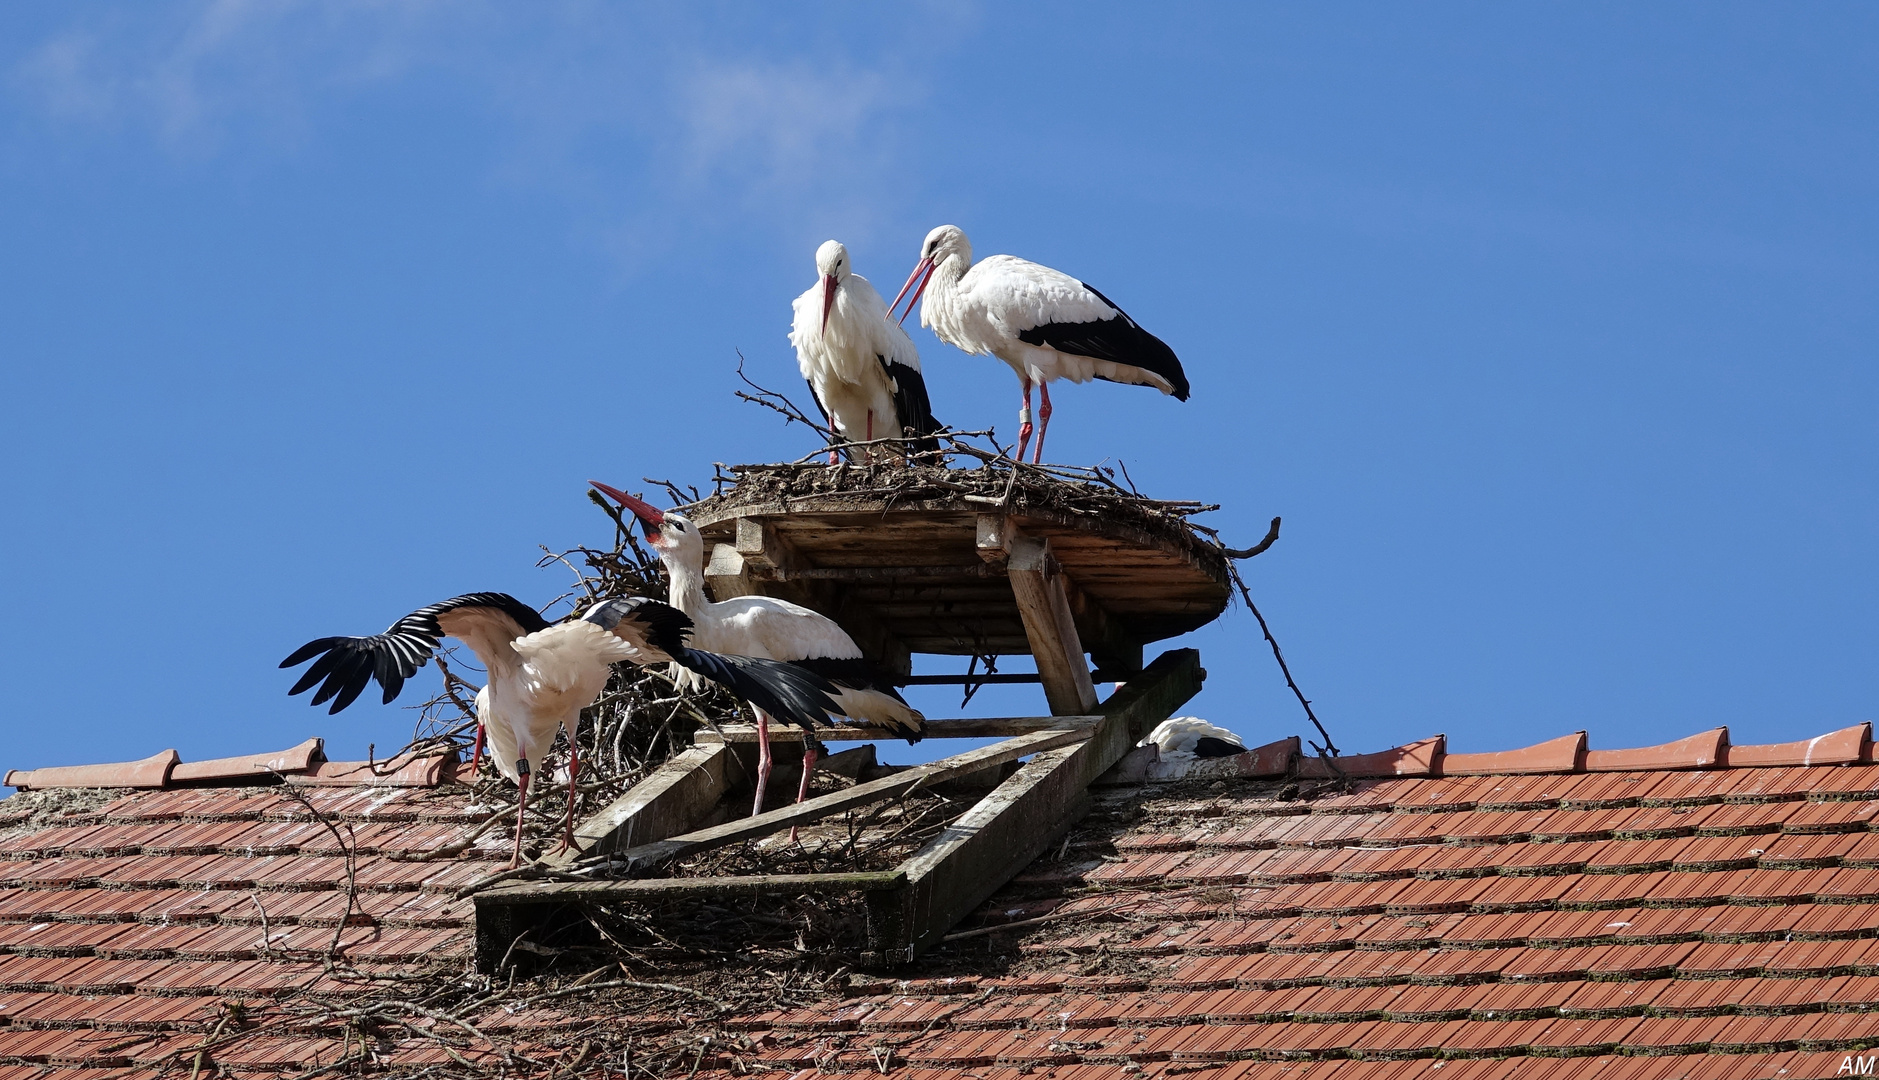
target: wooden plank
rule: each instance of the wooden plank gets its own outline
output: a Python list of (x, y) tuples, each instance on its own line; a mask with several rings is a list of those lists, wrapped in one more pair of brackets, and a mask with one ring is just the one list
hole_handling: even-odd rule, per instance
[(1205, 676), (1195, 649), (1168, 651), (1101, 705), (1097, 727), (1089, 741), (1038, 755), (900, 866), (909, 875), (905, 889), (869, 892), (870, 925), (884, 927), (876, 947), (887, 961), (908, 961), (938, 942), (955, 924), (1038, 856), (1087, 807), (1087, 786), (1123, 757), (1145, 730), (1169, 716), (1199, 690)]
[(1069, 601), (1065, 576), (1052, 556), (1047, 542), (1018, 533), (1007, 520), (1002, 529), (1006, 555), (1006, 568), (1051, 712), (1062, 715), (1087, 714), (1094, 706), (1097, 699)]
[(898, 681), (898, 686), (948, 685), (959, 686), (1005, 684), (1027, 684), (1040, 682), (1036, 673), (995, 673), (967, 675), (963, 673), (919, 675), (907, 676)]
[(1036, 753), (1087, 740), (1095, 729), (1089, 726), (1073, 726), (1033, 733), (927, 764), (915, 766), (900, 773), (759, 815), (625, 850), (619, 856), (635, 866), (649, 866), (770, 834), (783, 828), (807, 824), (842, 811), (954, 777), (970, 774)]
[[(927, 738), (972, 738), (1009, 737), (1043, 731), (1080, 727), (1093, 727), (1101, 719), (1098, 714), (1079, 716), (1059, 716), (929, 720), (924, 731)], [(696, 744), (755, 743), (757, 738), (754, 724), (723, 725), (716, 731), (701, 729), (693, 736)], [(896, 733), (878, 729), (842, 726), (832, 729), (818, 729), (817, 736), (822, 742), (867, 741), (886, 741), (901, 738)], [(800, 742), (804, 737), (801, 730), (792, 726), (776, 725), (769, 734), (773, 743)]]
[(631, 901), (646, 902), (677, 898), (775, 894), (787, 895), (845, 893), (898, 888), (905, 884), (905, 873), (897, 869), (892, 871), (697, 877), (665, 879), (603, 880), (584, 882), (535, 882), (496, 887), (474, 895), (479, 912), (485, 904), (504, 907), (556, 903)]
[(575, 832), (576, 846), (559, 857), (546, 860), (552, 865), (570, 862), (588, 855), (609, 853), (618, 849), (659, 840), (691, 830), (710, 813), (729, 788), (732, 775), (742, 770), (728, 747), (718, 744), (691, 746), (649, 774), (612, 803), (579, 825)]
[[(917, 565), (888, 565), (849, 567), (815, 567), (776, 573), (775, 580), (825, 580), (847, 582), (900, 581), (910, 579), (978, 579), (994, 576), (992, 569), (982, 564), (963, 564)], [(931, 557), (927, 552), (913, 552), (914, 557)]]

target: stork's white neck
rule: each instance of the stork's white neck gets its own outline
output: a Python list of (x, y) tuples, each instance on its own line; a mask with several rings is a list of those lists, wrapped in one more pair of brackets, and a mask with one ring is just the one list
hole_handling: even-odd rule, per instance
[(970, 254), (952, 253), (936, 265), (926, 291), (921, 310), (921, 323), (946, 342), (971, 353), (982, 353), (988, 350), (970, 337), (960, 312), (960, 284), (971, 266)]
[(703, 587), (703, 568), (700, 559), (687, 559), (681, 552), (661, 552), (661, 559), (667, 570), (670, 582), (669, 603), (696, 621), (703, 616), (708, 605)]

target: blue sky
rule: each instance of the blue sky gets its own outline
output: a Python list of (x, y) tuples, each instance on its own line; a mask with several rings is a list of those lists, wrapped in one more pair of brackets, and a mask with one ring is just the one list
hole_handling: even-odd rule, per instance
[[(373, 632), (415, 606), (477, 588), (548, 600), (567, 572), (532, 568), (540, 549), (606, 538), (583, 481), (708, 478), (711, 463), (795, 458), (811, 446), (731, 397), (738, 348), (762, 382), (794, 386), (788, 302), (814, 281), (814, 247), (837, 236), (878, 286), (897, 288), (931, 225), (959, 223), (982, 253), (1023, 254), (1090, 280), (1178, 350), (1195, 387), (1192, 402), (1101, 384), (1058, 393), (1051, 457), (1076, 464), (1120, 458), (1152, 493), (1225, 503), (1211, 521), (1243, 544), (1281, 513), (1286, 535), (1247, 571), (1301, 681), (1344, 748), (1362, 752), (1445, 731), (1458, 751), (1514, 747), (1584, 727), (1597, 747), (1649, 744), (1726, 723), (1739, 743), (1799, 738), (1872, 718), (1879, 681), (1878, 450), (1879, 12), (1856, 4), (766, 5), (217, 0), (209, 3), (15, 3), (0, 10), (0, 502), (2, 767), (136, 758), (173, 745), (188, 759), (277, 748), (320, 733), (336, 757), (402, 744), (413, 717), (366, 702), (334, 718), (287, 697), (278, 658), (313, 635)], [(1194, 636), (1211, 676), (1194, 709), (1258, 742), (1304, 726), (1248, 616), (1239, 611)], [(961, 354), (917, 330), (938, 416), (960, 427), (1014, 426), (1016, 384), (1002, 364)], [(986, 697), (986, 710), (1032, 712), (1034, 689)]]

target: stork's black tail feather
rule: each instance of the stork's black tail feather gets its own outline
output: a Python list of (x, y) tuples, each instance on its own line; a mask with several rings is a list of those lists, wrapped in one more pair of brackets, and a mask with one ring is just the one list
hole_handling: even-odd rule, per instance
[(735, 695), (779, 720), (812, 731), (816, 725), (833, 726), (833, 717), (842, 713), (835, 699), (840, 692), (835, 685), (822, 676), (785, 662), (747, 656), (719, 654), (683, 647), (666, 650), (680, 665), (727, 688)]
[(892, 384), (896, 409), (904, 437), (916, 440), (910, 446), (911, 453), (918, 455), (938, 454), (939, 441), (935, 434), (945, 429), (932, 414), (928, 391), (921, 372), (917, 367), (890, 361), (881, 356), (880, 361)]

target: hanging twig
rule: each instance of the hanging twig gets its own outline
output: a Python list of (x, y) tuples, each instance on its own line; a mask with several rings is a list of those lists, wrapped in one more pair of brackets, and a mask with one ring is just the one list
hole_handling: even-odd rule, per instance
[[(1340, 753), (1323, 725), (1315, 715), (1310, 700), (1306, 698), (1295, 681), (1283, 656), (1282, 651), (1266, 620), (1255, 604), (1248, 588), (1234, 565), (1228, 564), (1232, 579), (1245, 603), (1257, 621), (1287, 684), (1301, 705), (1308, 718), (1324, 739), (1324, 745), (1311, 744), (1316, 752), (1328, 761)], [(1342, 775), (1333, 764), (1332, 769)]]

